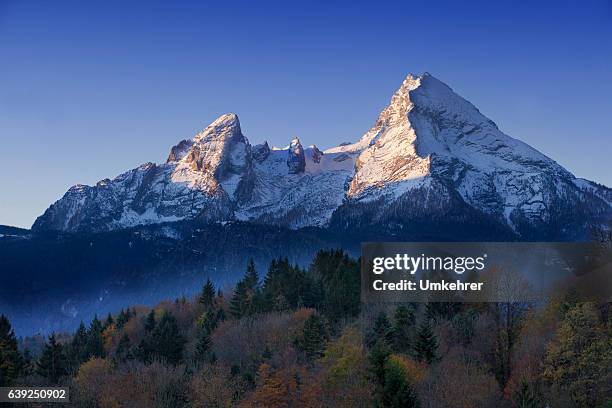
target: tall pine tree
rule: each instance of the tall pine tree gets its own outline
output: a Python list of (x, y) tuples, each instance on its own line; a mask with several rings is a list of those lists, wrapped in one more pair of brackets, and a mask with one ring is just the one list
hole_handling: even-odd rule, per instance
[(7, 317), (3, 315), (0, 315), (0, 386), (9, 386), (22, 372), (24, 364), (23, 359), (18, 350), (18, 343), (15, 334)]
[(388, 359), (391, 354), (390, 348), (386, 341), (379, 339), (371, 349), (369, 357), (369, 370), (371, 373), (376, 386), (376, 393), (380, 394), (384, 385), (385, 373), (385, 367)]
[(129, 308), (127, 314), (122, 308), (121, 310), (117, 317), (116, 322), (116, 326), (118, 329), (122, 329), (128, 321), (130, 317), (129, 310)]
[(408, 380), (406, 370), (399, 360), (394, 357), (390, 357), (385, 365), (384, 384), (380, 401), (380, 406), (387, 408), (418, 408), (420, 405), (415, 392)]
[(212, 356), (211, 352), (211, 348), (212, 344), (209, 331), (204, 327), (199, 327), (197, 331), (197, 335), (195, 349), (195, 357), (196, 361), (201, 362), (209, 362)]
[(237, 319), (242, 317), (247, 316), (249, 307), (248, 302), (248, 289), (242, 280), (237, 283), (237, 284), (232, 297), (230, 301), (229, 309), (231, 316)]
[(176, 319), (172, 314), (165, 311), (154, 329), (151, 333), (149, 341), (149, 345), (152, 357), (160, 359), (172, 364), (177, 364), (182, 361), (184, 345), (186, 341), (180, 333)]
[(212, 333), (218, 324), (219, 315), (213, 311), (209, 311), (203, 313), (197, 321), (196, 323), (197, 327), (205, 330), (209, 333)]
[(131, 358), (130, 345), (130, 341), (128, 335), (124, 332), (119, 341), (115, 354), (115, 359), (121, 362), (126, 361)]
[(288, 309), (292, 309), (302, 306), (314, 306), (305, 302), (312, 297), (312, 288), (313, 286), (312, 277), (296, 265), (291, 265), (286, 257), (271, 262), (266, 276), (264, 280), (263, 297), (265, 305), (265, 309), (269, 311), (273, 310), (280, 311)]
[(325, 343), (328, 337), (325, 323), (322, 318), (315, 314), (312, 314), (305, 322), (302, 335), (297, 342), (300, 349), (305, 352), (307, 359), (311, 362), (317, 358), (322, 356), (325, 347)]
[(323, 250), (318, 252), (310, 267), (310, 272), (313, 282), (310, 295), (314, 301), (317, 308), (321, 310), (330, 320), (335, 321), (345, 317), (353, 317), (359, 314), (361, 302), (360, 296), (361, 285), (359, 264), (341, 250)]
[(261, 292), (259, 286), (259, 277), (252, 259), (248, 263), (244, 277), (237, 283), (234, 293), (230, 302), (230, 314), (235, 318), (239, 318), (247, 316), (251, 316), (260, 310), (261, 298)]
[(431, 326), (429, 319), (424, 319), (418, 330), (414, 351), (415, 356), (418, 360), (427, 362), (429, 364), (435, 360), (437, 355), (438, 343)]
[(411, 306), (399, 305), (395, 310), (392, 329), (392, 345), (394, 350), (401, 353), (408, 352), (412, 347), (415, 335), (415, 316), (413, 308)]
[(149, 313), (148, 313), (144, 323), (144, 328), (146, 332), (150, 332), (154, 329), (156, 324), (155, 315), (155, 310), (151, 309)]
[(48, 342), (45, 345), (41, 356), (37, 363), (36, 372), (39, 375), (46, 378), (51, 384), (57, 384), (61, 378), (67, 374), (67, 367), (62, 345), (58, 343), (54, 333), (49, 336)]
[(34, 373), (35, 366), (35, 362), (31, 352), (30, 353), (30, 349), (26, 347), (23, 351), (23, 376), (28, 376)]
[(248, 261), (246, 272), (244, 278), (245, 283), (249, 288), (254, 289), (258, 288), (259, 282), (259, 276), (256, 270), (254, 262), (252, 258)]
[(97, 316), (94, 316), (87, 334), (87, 344), (86, 348), (87, 352), (87, 359), (94, 357), (104, 357), (105, 353), (103, 344), (102, 331), (103, 330), (102, 323), (98, 320)]
[(367, 342), (368, 346), (373, 346), (377, 341), (381, 340), (386, 342), (389, 347), (392, 343), (393, 338), (393, 334), (391, 324), (385, 312), (381, 311), (377, 316), (374, 322), (372, 330), (368, 335)]
[(83, 362), (85, 362), (88, 358), (88, 334), (84, 324), (81, 320), (79, 327), (75, 333), (67, 349), (67, 360), (70, 372), (75, 372)]
[(103, 326), (103, 330), (105, 330), (109, 327), (114, 323), (114, 320), (111, 314), (109, 313), (107, 316), (107, 317)]
[(199, 304), (203, 306), (205, 311), (208, 311), (213, 309), (215, 305), (215, 289), (213, 284), (209, 278), (203, 288), (198, 300)]

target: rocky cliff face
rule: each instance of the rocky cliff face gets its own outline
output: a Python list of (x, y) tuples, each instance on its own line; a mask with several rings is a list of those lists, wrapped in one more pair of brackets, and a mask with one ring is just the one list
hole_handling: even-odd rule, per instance
[(252, 146), (243, 134), (236, 114), (223, 115), (192, 139), (182, 141), (172, 148), (166, 163), (159, 165), (148, 163), (110, 180), (103, 180), (95, 186), (75, 186), (38, 218), (34, 226), (35, 230), (86, 231), (104, 231), (139, 225), (194, 219), (209, 222), (240, 220), (282, 225), (292, 228), (310, 226), (367, 230), (372, 227), (401, 230), (416, 225), (427, 225), (426, 220), (468, 222), (504, 229), (517, 236), (546, 239), (576, 238), (609, 221), (612, 214), (612, 193), (610, 189), (575, 177), (552, 160), (524, 143), (505, 135), (495, 124), (445, 84), (428, 74), (407, 77), (370, 130), (355, 143), (341, 145), (322, 152), (315, 146), (304, 148), (299, 139), (294, 138), (286, 149), (270, 148), (267, 143)]
[(304, 172), (306, 165), (304, 151), (299, 139), (297, 137), (292, 139), (288, 149), (287, 160), (287, 165), (289, 169), (289, 174), (298, 174)]

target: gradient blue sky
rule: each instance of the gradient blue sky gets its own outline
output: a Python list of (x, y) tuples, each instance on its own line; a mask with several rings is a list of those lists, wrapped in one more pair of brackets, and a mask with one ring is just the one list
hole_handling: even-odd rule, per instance
[(0, 223), (27, 227), (74, 183), (91, 184), (148, 161), (164, 161), (172, 144), (195, 133), (224, 112), (238, 112), (245, 135), (254, 143), (265, 141), (285, 146), (293, 135), (322, 148), (357, 139), (369, 128), (407, 73), (428, 71), (451, 86), (497, 123), (503, 131), (537, 148), (579, 176), (612, 186), (610, 159), (612, 151), (612, 6), (610, 1), (560, 1), (540, 2), (486, 1), (318, 2), (216, 2), (0, 1)]

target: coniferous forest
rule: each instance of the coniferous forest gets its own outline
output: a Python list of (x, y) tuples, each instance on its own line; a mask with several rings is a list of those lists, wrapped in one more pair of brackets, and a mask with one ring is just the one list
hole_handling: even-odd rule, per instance
[(284, 259), (273, 260), (266, 271), (258, 271), (252, 261), (248, 262), (242, 279), (229, 291), (217, 287), (208, 279), (197, 297), (163, 301), (153, 308), (129, 304), (114, 315), (100, 316), (81, 324), (75, 333), (53, 333), (41, 342), (31, 338), (17, 339), (6, 316), (0, 317), (0, 385), (58, 385), (70, 387), (71, 407), (515, 407), (520, 408), (555, 407), (612, 407), (612, 316), (609, 304), (581, 303), (570, 289), (540, 305), (497, 303), (446, 303), (369, 305), (366, 311), (361, 303), (359, 263), (340, 250), (320, 251), (305, 270)]

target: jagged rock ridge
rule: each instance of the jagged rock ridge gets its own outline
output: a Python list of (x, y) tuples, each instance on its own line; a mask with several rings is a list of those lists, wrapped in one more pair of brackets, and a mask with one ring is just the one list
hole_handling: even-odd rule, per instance
[(283, 225), (292, 228), (311, 226), (350, 229), (356, 227), (367, 230), (371, 225), (400, 230), (416, 223), (422, 225), (424, 220), (455, 216), (459, 223), (468, 216), (478, 224), (497, 224), (517, 235), (552, 239), (576, 237), (611, 220), (612, 191), (606, 187), (575, 177), (552, 160), (524, 143), (505, 135), (494, 123), (442, 82), (427, 74), (407, 77), (371, 129), (356, 142), (321, 151), (315, 146), (304, 148), (298, 138), (294, 138), (286, 149), (270, 148), (267, 143), (252, 146), (242, 132), (236, 114), (224, 114), (192, 139), (182, 141), (172, 148), (166, 163), (159, 165), (147, 163), (112, 180), (102, 180), (95, 187), (76, 185), (35, 221), (34, 230), (105, 231), (138, 225), (194, 219), (210, 222), (240, 220)]

